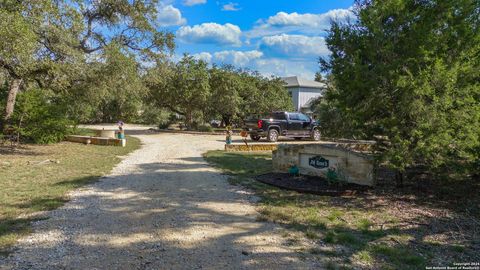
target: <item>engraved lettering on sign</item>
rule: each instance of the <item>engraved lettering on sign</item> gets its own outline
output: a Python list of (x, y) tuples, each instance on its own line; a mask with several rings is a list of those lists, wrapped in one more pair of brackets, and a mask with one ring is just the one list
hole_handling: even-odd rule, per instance
[(328, 168), (329, 166), (329, 160), (328, 160), (321, 156), (317, 156), (309, 158), (309, 165), (315, 168), (319, 169)]

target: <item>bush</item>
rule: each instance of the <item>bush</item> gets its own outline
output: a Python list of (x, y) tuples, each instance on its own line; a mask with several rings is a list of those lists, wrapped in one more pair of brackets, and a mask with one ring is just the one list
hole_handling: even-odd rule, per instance
[(171, 124), (175, 122), (176, 118), (174, 113), (173, 113), (168, 110), (161, 108), (159, 108), (153, 105), (145, 105), (144, 110), (141, 115), (139, 121), (136, 122), (149, 125), (153, 124), (157, 125), (159, 129), (167, 129)]
[(168, 129), (171, 123), (169, 123), (171, 122), (167, 120), (163, 120), (158, 124), (158, 128), (161, 129)]
[(56, 100), (54, 95), (51, 95), (48, 91), (35, 89), (19, 94), (15, 113), (13, 117), (14, 128), (18, 131), (22, 140), (41, 144), (45, 144), (58, 142), (64, 139), (66, 135), (71, 134), (72, 130), (73, 121), (67, 119), (65, 112), (65, 107)]
[(209, 125), (205, 124), (203, 125), (199, 125), (198, 127), (198, 131), (203, 132), (213, 132), (213, 128)]
[(170, 116), (170, 112), (152, 105), (144, 105), (143, 111), (140, 116), (139, 119), (135, 122), (142, 124), (152, 125), (153, 124), (158, 125), (159, 123), (166, 122), (166, 120), (168, 120)]

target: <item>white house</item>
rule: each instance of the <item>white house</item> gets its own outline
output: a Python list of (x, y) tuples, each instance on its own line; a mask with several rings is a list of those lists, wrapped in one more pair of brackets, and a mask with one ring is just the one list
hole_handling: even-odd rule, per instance
[(301, 111), (306, 113), (310, 113), (309, 105), (311, 101), (317, 98), (322, 96), (323, 90), (327, 86), (323, 83), (303, 79), (296, 76), (291, 77), (287, 77), (281, 78), (285, 81), (287, 90), (292, 98), (295, 111)]

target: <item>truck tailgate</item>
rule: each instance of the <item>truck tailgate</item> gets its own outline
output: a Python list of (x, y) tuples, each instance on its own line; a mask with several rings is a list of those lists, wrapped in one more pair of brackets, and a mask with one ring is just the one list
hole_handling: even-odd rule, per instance
[(251, 130), (254, 129), (258, 129), (258, 120), (254, 119), (250, 120), (245, 121), (245, 129)]

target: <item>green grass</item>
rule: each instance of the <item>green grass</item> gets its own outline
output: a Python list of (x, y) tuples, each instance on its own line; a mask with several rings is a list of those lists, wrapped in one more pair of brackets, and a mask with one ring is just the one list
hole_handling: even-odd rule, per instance
[(362, 250), (360, 251), (354, 255), (359, 262), (366, 265), (372, 265), (375, 261), (374, 257), (372, 256), (371, 252), (370, 252), (366, 250)]
[(390, 266), (391, 268), (395, 268), (401, 265), (403, 269), (417, 269), (417, 267), (421, 265), (425, 265), (425, 260), (420, 256), (414, 254), (413, 255), (411, 251), (404, 247), (394, 246), (389, 246), (385, 244), (372, 244), (368, 248), (374, 256), (379, 257), (384, 259), (386, 266)]
[(357, 222), (357, 228), (362, 231), (364, 232), (368, 232), (373, 224), (369, 219), (365, 218), (360, 218)]
[[(127, 137), (127, 147), (98, 146), (64, 142), (51, 145), (22, 145), (15, 153), (3, 148), (0, 158), (0, 254), (5, 254), (19, 237), (29, 232), (29, 222), (39, 219), (32, 214), (39, 211), (51, 210), (60, 207), (67, 201), (66, 194), (70, 191), (81, 186), (95, 181), (100, 177), (108, 173), (120, 160), (119, 156), (123, 156), (140, 147), (140, 141), (132, 137)], [(36, 163), (47, 160), (55, 161), (40, 165)]]
[(464, 246), (456, 245), (452, 245), (451, 248), (453, 251), (461, 253), (465, 251), (465, 247)]
[[(402, 234), (394, 225), (399, 221), (394, 217), (380, 211), (370, 211), (362, 200), (350, 199), (354, 204), (358, 204), (359, 208), (343, 206), (337, 202), (342, 198), (337, 198), (304, 194), (282, 190), (254, 181), (251, 177), (272, 171), (271, 153), (247, 153), (216, 151), (210, 151), (204, 155), (207, 161), (222, 169), (225, 173), (230, 175), (231, 184), (240, 184), (254, 190), (261, 199), (259, 203), (259, 221), (269, 221), (282, 224), (288, 228), (303, 232), (307, 238), (327, 244), (334, 249), (327, 254), (316, 249), (310, 254), (336, 259), (326, 262), (326, 269), (340, 269), (357, 268), (356, 264), (381, 269), (416, 269), (423, 268), (426, 263), (422, 256), (413, 250), (405, 247), (403, 242), (408, 243), (408, 235)], [(374, 223), (389, 222), (394, 227), (387, 230), (374, 228)], [(333, 251), (341, 246), (342, 252)], [(397, 240), (392, 245), (392, 239)], [(284, 237), (289, 234), (283, 232)], [(336, 264), (338, 260), (342, 264)]]
[(352, 233), (347, 231), (328, 230), (325, 234), (324, 240), (326, 243), (339, 244), (348, 245), (351, 247), (360, 245), (364, 244), (359, 238)]
[(87, 136), (94, 136), (96, 135), (94, 131), (95, 130), (83, 128), (75, 128), (73, 132), (74, 135)]
[(250, 176), (268, 172), (272, 171), (271, 157), (271, 153), (265, 152), (253, 152), (241, 153), (218, 151), (210, 151), (204, 155), (207, 161), (215, 164), (223, 170), (224, 172), (237, 177), (250, 177)]

